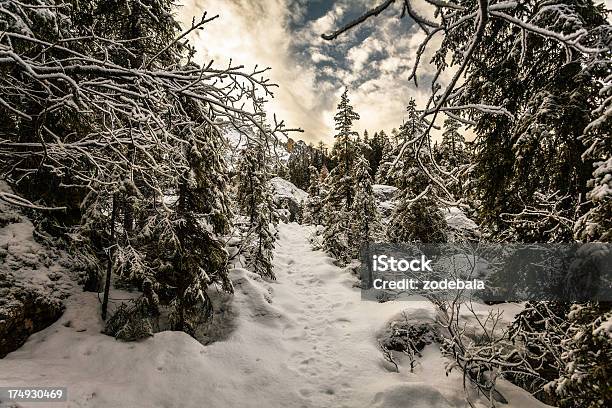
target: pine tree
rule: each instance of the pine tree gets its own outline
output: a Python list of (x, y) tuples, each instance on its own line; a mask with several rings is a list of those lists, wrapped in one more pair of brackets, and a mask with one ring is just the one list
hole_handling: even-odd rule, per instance
[(424, 193), (428, 187), (430, 180), (419, 167), (408, 167), (403, 173), (399, 183), (402, 187), (397, 194), (395, 207), (388, 225), (388, 237), (391, 242), (402, 243), (416, 242), (431, 243), (439, 243), (446, 242), (447, 223), (435, 200)]
[(314, 225), (319, 225), (322, 221), (322, 216), (323, 208), (321, 197), (322, 191), (320, 179), (320, 175), (315, 166), (310, 166), (309, 170), (310, 172), (310, 184), (308, 190), (309, 197), (307, 199), (304, 217), (304, 222)]
[(274, 246), (275, 237), (269, 226), (275, 222), (275, 213), (272, 202), (272, 198), (269, 185), (265, 159), (265, 147), (253, 142), (250, 146), (242, 151), (239, 163), (239, 170), (237, 192), (237, 199), (241, 212), (247, 219), (247, 230), (245, 235), (246, 245), (246, 254), (247, 266), (260, 275), (267, 278), (275, 279), (271, 264)]
[(447, 166), (449, 171), (456, 168), (465, 161), (465, 154), (464, 150), (465, 144), (465, 138), (458, 131), (460, 127), (460, 123), (456, 120), (451, 118), (447, 118), (444, 123), (444, 128), (445, 130), (442, 135), (442, 141), (438, 149), (437, 149), (441, 156), (442, 164)]
[[(417, 112), (415, 99), (411, 98), (406, 108), (407, 116), (405, 122), (400, 126), (399, 131), (394, 129), (395, 145), (389, 145), (383, 152), (383, 157), (381, 160), (381, 164), (376, 175), (376, 182), (380, 184), (385, 184), (399, 187), (398, 181), (402, 181), (402, 170), (406, 165), (405, 163), (411, 162), (414, 157), (415, 148), (411, 141), (421, 134), (422, 134), (426, 127), (425, 123), (421, 119), (419, 113)], [(404, 145), (408, 143), (408, 147)]]
[[(226, 185), (227, 180), (223, 175), (223, 160), (219, 153), (219, 145), (210, 143), (215, 139), (212, 130), (207, 130), (202, 137), (193, 138), (190, 149), (186, 154), (190, 164), (190, 169), (179, 183), (177, 207), (173, 215), (174, 235), (160, 239), (162, 253), (174, 254), (169, 259), (173, 267), (170, 276), (160, 276), (166, 284), (175, 287), (176, 295), (170, 303), (171, 308), (170, 317), (173, 330), (183, 330), (193, 335), (197, 325), (212, 316), (212, 303), (206, 292), (207, 287), (212, 284), (219, 284), (225, 291), (233, 292), (232, 284), (228, 277), (227, 256), (223, 241), (218, 238), (216, 234), (223, 234), (229, 231), (231, 213), (229, 209)], [(214, 169), (220, 173), (210, 171)]]
[(385, 132), (382, 130), (374, 134), (370, 144), (372, 150), (370, 163), (371, 173), (378, 184), (384, 184), (379, 181), (384, 178), (383, 174), (385, 174), (387, 170), (384, 168), (381, 171), (380, 167), (388, 167), (386, 163), (390, 160), (391, 144), (388, 137)]
[(380, 235), (381, 231), (381, 226), (378, 212), (376, 206), (374, 192), (372, 186), (372, 179), (370, 175), (369, 162), (362, 156), (358, 156), (355, 162), (354, 175), (356, 184), (355, 189), (355, 199), (352, 205), (352, 216), (353, 214), (351, 237), (351, 242), (353, 246), (353, 256), (357, 256), (359, 251), (364, 245), (368, 245)]
[(323, 235), (323, 244), (326, 250), (341, 262), (347, 262), (350, 258), (349, 240), (350, 228), (350, 215), (354, 194), (355, 183), (352, 170), (352, 166), (357, 148), (353, 139), (358, 133), (352, 130), (353, 121), (359, 119), (359, 115), (355, 113), (348, 98), (348, 89), (345, 89), (338, 107), (338, 111), (335, 116), (337, 135), (332, 155), (338, 164), (329, 174), (326, 181), (327, 194), (324, 200), (324, 220), (325, 229)]
[(259, 128), (255, 132), (255, 136), (247, 143), (247, 148), (242, 151), (239, 167), (237, 200), (242, 212), (248, 219), (248, 229), (246, 236), (248, 250), (246, 256), (247, 266), (260, 275), (266, 278), (275, 279), (272, 266), (273, 252), (276, 236), (273, 230), (278, 221), (269, 183), (270, 175), (268, 158), (267, 137), (268, 127), (263, 109), (263, 101), (256, 101), (256, 112), (260, 114)]
[(334, 118), (336, 131), (339, 132), (335, 135), (336, 141), (333, 151), (333, 155), (338, 164), (329, 175), (337, 179), (329, 184), (337, 184), (336, 181), (343, 180), (340, 184), (343, 194), (345, 195), (344, 202), (346, 209), (350, 208), (352, 201), (352, 197), (353, 181), (351, 175), (351, 167), (355, 154), (356, 148), (354, 138), (358, 138), (358, 132), (352, 130), (353, 121), (359, 120), (359, 116), (354, 110), (350, 103), (348, 96), (348, 88), (346, 88), (337, 107), (337, 112)]

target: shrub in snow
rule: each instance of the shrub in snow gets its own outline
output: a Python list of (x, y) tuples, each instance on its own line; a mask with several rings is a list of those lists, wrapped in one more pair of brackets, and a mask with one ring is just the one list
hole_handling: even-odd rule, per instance
[(609, 330), (612, 314), (610, 304), (576, 304), (572, 305), (543, 302), (527, 303), (524, 311), (518, 314), (510, 329), (510, 337), (520, 349), (525, 351), (525, 357), (535, 369), (537, 375), (517, 372), (510, 373), (507, 377), (522, 387), (534, 393), (536, 397), (547, 403), (564, 408), (595, 408), (604, 407), (612, 398), (611, 372), (612, 368), (612, 336)]
[(379, 346), (386, 360), (394, 364), (393, 352), (401, 353), (407, 356), (409, 360), (411, 373), (416, 365), (416, 358), (421, 356), (420, 352), (428, 345), (441, 340), (437, 327), (433, 322), (422, 322), (410, 320), (403, 312), (403, 319), (391, 321), (379, 338)]
[(105, 323), (103, 332), (120, 340), (127, 341), (134, 341), (143, 339), (152, 336), (154, 332), (154, 325), (152, 321), (153, 316), (147, 300), (143, 297), (140, 297), (130, 303), (121, 303), (111, 316)]
[(549, 392), (554, 392), (559, 399), (558, 403), (561, 408), (602, 408), (608, 405), (612, 399), (612, 336), (608, 328), (612, 315), (610, 304), (575, 304), (567, 315), (568, 327), (566, 334), (558, 346), (561, 352), (560, 377), (550, 382), (546, 387)]

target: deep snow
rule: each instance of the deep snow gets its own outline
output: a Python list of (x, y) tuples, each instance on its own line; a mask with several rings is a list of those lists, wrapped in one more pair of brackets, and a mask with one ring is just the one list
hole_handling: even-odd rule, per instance
[[(274, 263), (277, 281), (268, 282), (243, 269), (233, 269), (232, 276), (236, 291), (233, 301), (223, 306), (226, 310), (216, 316), (228, 320), (219, 324), (234, 328), (223, 339), (204, 346), (184, 333), (162, 332), (149, 339), (135, 343), (124, 343), (100, 334), (99, 304), (95, 293), (78, 293), (69, 299), (66, 312), (61, 319), (50, 327), (33, 335), (23, 347), (0, 361), (0, 386), (68, 386), (69, 403), (44, 404), (59, 407), (219, 407), (385, 407), (436, 408), (467, 407), (458, 372), (445, 376), (444, 359), (434, 345), (428, 346), (414, 373), (400, 363), (400, 373), (391, 372), (378, 349), (376, 337), (387, 321), (405, 310), (410, 318), (433, 319), (434, 313), (430, 303), (422, 301), (376, 303), (361, 301), (356, 278), (349, 270), (339, 268), (323, 252), (311, 250), (308, 240), (309, 228), (295, 224), (281, 224)], [(502, 382), (500, 390), (511, 402), (509, 408), (545, 407), (524, 392), (509, 384)]]

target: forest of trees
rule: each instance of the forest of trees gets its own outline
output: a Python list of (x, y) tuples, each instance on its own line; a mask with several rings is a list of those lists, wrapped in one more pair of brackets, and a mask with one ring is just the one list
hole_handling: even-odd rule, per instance
[[(328, 191), (310, 201), (325, 203), (323, 221), (323, 247), (342, 263), (356, 256), (352, 243), (368, 241), (441, 243), (448, 239), (446, 222), (440, 210), (455, 205), (475, 218), (488, 241), (533, 243), (572, 242), (610, 242), (612, 229), (611, 184), (612, 123), (610, 119), (612, 56), (612, 32), (604, 6), (586, 2), (522, 3), (517, 7), (497, 3), (494, 11), (487, 1), (463, 1), (437, 5), (443, 24), (425, 19), (405, 1), (402, 13), (417, 22), (426, 35), (412, 75), (416, 82), (419, 60), (431, 36), (442, 31), (444, 38), (433, 59), (439, 70), (432, 85), (433, 94), (424, 109), (417, 109), (413, 99), (408, 105), (405, 120), (389, 139), (381, 130), (371, 138), (365, 133), (362, 140), (351, 130), (352, 120), (358, 119), (344, 92), (335, 118), (337, 132), (332, 158), (339, 164), (331, 170), (324, 190), (311, 183), (311, 191)], [(516, 319), (511, 342), (525, 344), (528, 349), (506, 355), (491, 349), (465, 347), (458, 334), (448, 352), (455, 356), (464, 370), (480, 370), (478, 362), (462, 360), (470, 352), (487, 361), (497, 360), (494, 366), (544, 401), (564, 407), (600, 407), (612, 399), (610, 374), (612, 355), (611, 339), (596, 328), (611, 317), (611, 303), (555, 304), (541, 302), (529, 305)], [(368, 228), (376, 219), (376, 212), (371, 213), (371, 181), (359, 176), (364, 156), (377, 183), (394, 185), (399, 188), (386, 236), (375, 235)], [(387, 1), (331, 34), (322, 35), (330, 41), (391, 6), (395, 2)], [(450, 85), (439, 82), (439, 73), (448, 68), (449, 59), (455, 67)], [(440, 142), (433, 142), (433, 128), (445, 113)], [(360, 209), (352, 209), (353, 197), (362, 195)], [(462, 134), (469, 129), (474, 141), (467, 142)], [(360, 225), (360, 234), (350, 227), (351, 222)]]
[[(199, 322), (212, 315), (206, 288), (213, 284), (228, 292), (234, 291), (228, 276), (228, 257), (223, 236), (228, 233), (237, 213), (243, 216), (249, 263), (262, 276), (273, 277), (270, 264), (274, 235), (267, 165), (267, 142), (284, 132), (282, 123), (269, 124), (263, 106), (274, 85), (262, 77), (265, 69), (248, 72), (230, 65), (221, 69), (197, 65), (192, 59), (195, 50), (184, 40), (190, 32), (200, 29), (212, 19), (205, 14), (183, 33), (174, 16), (173, 0), (138, 1), (64, 1), (1, 1), (2, 31), (0, 58), (3, 85), (0, 90), (0, 159), (2, 174), (16, 193), (0, 193), (3, 200), (36, 211), (32, 213), (38, 228), (60, 239), (78, 260), (78, 267), (86, 272), (84, 288), (104, 292), (102, 314), (105, 319), (112, 276), (117, 278), (115, 284), (134, 285), (144, 293), (128, 310), (120, 309), (108, 322), (107, 332), (129, 338), (150, 334), (159, 323), (160, 305), (164, 307), (165, 327), (192, 333)], [(241, 178), (233, 184), (224, 155), (226, 144), (221, 132), (228, 126), (250, 139), (239, 164)], [(235, 208), (236, 197), (242, 206)]]
[[(0, 173), (15, 193), (0, 192), (0, 199), (23, 208), (46, 240), (67, 250), (75, 258), (85, 289), (103, 294), (101, 312), (107, 334), (130, 341), (164, 330), (180, 330), (192, 335), (213, 313), (208, 287), (233, 293), (229, 270), (228, 236), (238, 235), (246, 268), (265, 279), (274, 280), (273, 259), (280, 209), (274, 200), (270, 180), (279, 175), (307, 192), (301, 222), (312, 227), (322, 249), (344, 266), (359, 258), (360, 248), (371, 243), (442, 243), (458, 239), (450, 233), (444, 213), (457, 207), (480, 227), (482, 241), (533, 243), (612, 243), (612, 29), (605, 6), (582, 0), (509, 2), (479, 0), (431, 1), (439, 21), (431, 21), (415, 10), (411, 1), (388, 0), (324, 38), (330, 41), (394, 5), (421, 28), (424, 35), (412, 76), (416, 83), (428, 43), (437, 33), (443, 38), (431, 61), (438, 70), (429, 84), (432, 94), (424, 107), (409, 98), (403, 118), (385, 130), (355, 131), (360, 115), (350, 102), (350, 87), (345, 88), (335, 109), (333, 145), (285, 142), (289, 128), (266, 115), (266, 103), (275, 86), (264, 77), (266, 69), (247, 70), (230, 64), (221, 68), (194, 63), (195, 50), (185, 38), (212, 20), (205, 14), (183, 32), (173, 14), (173, 0), (0, 0)], [(544, 401), (564, 408), (603, 407), (612, 399), (612, 340), (597, 328), (612, 315), (611, 303), (532, 303), (515, 318), (509, 338), (468, 343), (453, 322), (453, 305), (442, 305), (451, 339), (443, 349), (484, 393), (493, 394), (494, 380), (484, 378), (484, 371), (502, 374)], [(384, 223), (374, 194), (376, 184), (397, 187), (392, 214)], [(231, 172), (225, 156), (227, 128), (244, 136), (248, 140)], [(108, 314), (109, 293), (114, 286), (136, 289), (140, 297)], [(279, 164), (269, 144), (280, 139), (288, 146), (288, 160)], [(442, 82), (443, 72), (450, 73), (450, 80)]]

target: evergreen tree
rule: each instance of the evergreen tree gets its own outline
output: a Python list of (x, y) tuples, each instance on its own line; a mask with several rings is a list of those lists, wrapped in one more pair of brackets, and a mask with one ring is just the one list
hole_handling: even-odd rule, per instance
[(473, 192), (469, 191), (470, 175), (471, 166), (469, 165), (470, 155), (465, 146), (465, 140), (462, 134), (458, 131), (460, 127), (460, 123), (456, 120), (452, 118), (447, 118), (444, 123), (444, 130), (441, 143), (434, 146), (433, 153), (439, 167), (452, 176), (444, 178), (445, 186), (453, 195), (457, 199), (461, 199), (465, 202), (471, 200)]
[(446, 166), (450, 170), (457, 167), (465, 162), (465, 154), (464, 150), (465, 144), (465, 138), (458, 132), (460, 125), (458, 121), (451, 118), (447, 118), (444, 123), (444, 131), (442, 135), (442, 141), (437, 150), (440, 154), (441, 164)]
[(394, 181), (389, 179), (389, 175), (393, 166), (394, 158), (393, 153), (395, 152), (391, 143), (386, 143), (383, 147), (381, 153), (381, 158), (379, 166), (375, 175), (375, 180), (377, 184), (395, 185)]
[(383, 152), (386, 146), (390, 143), (386, 134), (383, 129), (379, 132), (375, 132), (369, 143), (369, 155), (367, 156), (370, 166), (370, 173), (374, 178), (377, 173), (383, 157)]
[(278, 218), (273, 200), (269, 182), (270, 172), (268, 138), (269, 126), (266, 121), (266, 117), (263, 107), (263, 100), (256, 100), (254, 105), (256, 113), (259, 115), (258, 126), (252, 139), (248, 141), (246, 149), (242, 151), (239, 167), (237, 200), (243, 213), (248, 219), (248, 230), (246, 234), (247, 246), (246, 261), (248, 266), (256, 273), (265, 278), (276, 279), (272, 269), (273, 252), (276, 236), (274, 229), (278, 222)]
[(322, 221), (323, 206), (321, 197), (323, 191), (321, 187), (320, 175), (316, 167), (310, 166), (309, 170), (310, 172), (310, 184), (308, 190), (309, 196), (306, 203), (304, 222), (314, 225), (319, 225)]
[(337, 165), (329, 174), (326, 181), (327, 194), (324, 200), (324, 220), (325, 229), (323, 235), (323, 245), (328, 252), (341, 262), (348, 262), (351, 256), (349, 245), (351, 207), (353, 202), (355, 183), (352, 168), (355, 156), (356, 146), (353, 139), (358, 133), (352, 130), (353, 121), (359, 119), (359, 115), (354, 111), (348, 98), (348, 89), (345, 89), (338, 107), (338, 111), (335, 116), (337, 134), (332, 157), (337, 161)]
[[(161, 237), (160, 248), (165, 254), (172, 254), (168, 259), (172, 265), (173, 270), (170, 275), (157, 276), (167, 287), (172, 286), (176, 292), (171, 302), (170, 320), (173, 330), (181, 330), (193, 335), (197, 325), (212, 316), (212, 303), (206, 292), (207, 287), (212, 284), (219, 284), (225, 291), (233, 292), (232, 284), (228, 277), (227, 256), (223, 242), (215, 235), (227, 233), (229, 229), (231, 213), (229, 209), (226, 187), (226, 178), (222, 176), (223, 159), (219, 154), (219, 146), (211, 143), (213, 130), (205, 130), (204, 137), (193, 138), (187, 156), (190, 167), (179, 183), (177, 205), (173, 217), (173, 223), (176, 227), (174, 234), (168, 237)], [(219, 170), (219, 173), (212, 173), (211, 168)], [(210, 229), (201, 222), (203, 218)]]
[(431, 243), (439, 243), (446, 242), (447, 223), (435, 200), (427, 195), (427, 190), (431, 188), (429, 179), (422, 169), (413, 166), (406, 168), (399, 183), (402, 187), (397, 192), (395, 207), (388, 225), (388, 237), (391, 242), (402, 243), (416, 242)]
[(355, 198), (352, 207), (353, 220), (352, 221), (351, 242), (353, 246), (353, 256), (357, 256), (360, 249), (365, 245), (369, 245), (369, 242), (375, 240), (380, 235), (381, 227), (379, 216), (376, 206), (374, 192), (372, 186), (372, 179), (369, 170), (369, 162), (362, 156), (358, 156), (355, 162), (354, 175), (356, 184), (355, 189)]
[(336, 192), (331, 184), (327, 186), (328, 193), (323, 202), (323, 206), (324, 228), (322, 236), (324, 249), (341, 264), (345, 264), (349, 262), (351, 258), (351, 248), (349, 242), (349, 238), (351, 227), (351, 213), (343, 206), (336, 208), (336, 201), (342, 200), (342, 196)]
[(359, 116), (354, 110), (350, 103), (348, 96), (348, 88), (346, 88), (337, 107), (337, 112), (334, 118), (337, 134), (335, 135), (336, 141), (333, 151), (333, 157), (337, 161), (337, 165), (329, 175), (335, 179), (331, 183), (341, 188), (344, 198), (344, 205), (347, 210), (351, 207), (352, 201), (353, 180), (351, 176), (351, 167), (355, 154), (356, 148), (354, 138), (358, 138), (358, 132), (352, 130), (353, 121), (358, 120)]
[[(421, 119), (416, 107), (415, 98), (411, 98), (406, 108), (407, 116), (405, 122), (400, 126), (399, 131), (395, 130), (395, 145), (387, 147), (383, 152), (383, 157), (376, 178), (377, 183), (391, 185), (399, 187), (399, 183), (403, 180), (402, 172), (406, 164), (414, 160), (415, 152), (415, 145), (411, 141), (424, 132), (426, 125)], [(424, 147), (422, 147), (423, 153), (427, 154)]]
[(246, 245), (246, 254), (247, 266), (257, 273), (264, 277), (275, 279), (271, 264), (273, 253), (275, 237), (270, 229), (270, 225), (275, 223), (275, 214), (268, 180), (269, 176), (266, 161), (265, 147), (253, 140), (250, 146), (242, 151), (239, 166), (237, 193), (237, 201), (242, 214), (247, 217), (247, 230), (245, 235)]

